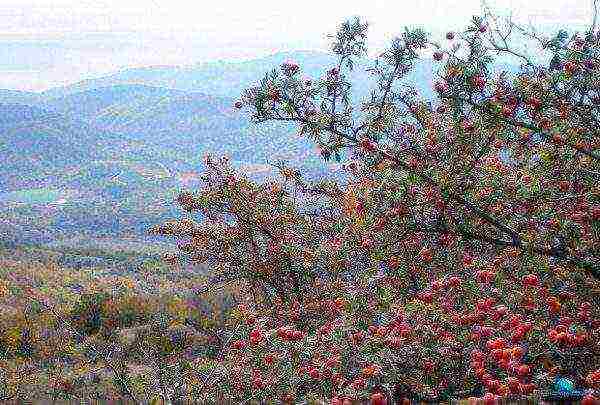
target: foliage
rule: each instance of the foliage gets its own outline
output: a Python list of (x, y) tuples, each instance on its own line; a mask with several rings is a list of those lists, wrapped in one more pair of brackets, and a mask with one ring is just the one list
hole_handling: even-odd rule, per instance
[[(231, 338), (199, 401), (257, 401), (368, 400), (377, 404), (411, 398), (464, 398), (469, 396), (514, 401), (543, 396), (556, 375), (568, 374), (580, 385), (593, 390), (599, 362), (600, 205), (599, 62), (600, 37), (593, 27), (585, 36), (560, 34), (549, 43), (509, 20), (507, 30), (500, 29), (495, 16), (475, 17), (465, 31), (446, 34), (447, 45), (435, 44), (422, 29), (406, 29), (378, 59), (372, 70), (380, 86), (359, 106), (350, 105), (351, 85), (345, 77), (353, 56), (364, 54), (367, 25), (358, 19), (341, 25), (331, 48), (340, 61), (319, 78), (301, 77), (301, 67), (291, 61), (266, 74), (259, 84), (245, 91), (235, 107), (248, 109), (252, 122), (283, 121), (297, 123), (300, 133), (316, 143), (324, 159), (341, 158), (345, 149), (355, 154), (346, 166), (353, 178), (347, 185), (328, 180), (308, 185), (297, 170), (280, 161), (275, 165), (284, 180), (256, 184), (230, 167), (228, 160), (206, 156), (207, 169), (199, 191), (182, 193), (177, 200), (188, 215), (152, 228), (155, 234), (174, 237), (185, 258), (214, 267), (214, 280), (244, 280), (254, 288), (252, 302), (239, 308), (242, 318), (223, 330)], [(434, 86), (439, 98), (427, 101), (402, 81), (429, 48), (439, 65)], [(510, 45), (516, 36), (537, 42), (549, 63), (539, 63)], [(492, 72), (496, 55), (507, 55), (523, 61), (518, 73)], [(313, 197), (316, 211), (306, 210), (305, 202)]]
[[(282, 161), (273, 164), (281, 177), (258, 184), (233, 168), (227, 158), (205, 157), (206, 171), (197, 192), (183, 191), (176, 200), (186, 214), (153, 227), (152, 233), (175, 238), (181, 255), (165, 254), (163, 267), (147, 263), (135, 277), (84, 273), (88, 279), (75, 295), (63, 289), (76, 276), (45, 265), (19, 275), (13, 262), (3, 276), (0, 289), (13, 311), (0, 325), (2, 399), (126, 399), (137, 402), (264, 403), (405, 403), (415, 399), (439, 401), (469, 398), (469, 403), (538, 400), (554, 385), (555, 377), (565, 375), (586, 390), (584, 403), (595, 403), (600, 385), (600, 155), (598, 128), (600, 36), (593, 25), (584, 37), (561, 32), (548, 41), (510, 21), (504, 32), (492, 14), (474, 18), (464, 32), (446, 34), (447, 45), (434, 44), (423, 29), (406, 29), (381, 56), (371, 71), (379, 86), (359, 106), (350, 105), (352, 86), (347, 77), (355, 58), (365, 54), (367, 25), (357, 18), (341, 25), (331, 47), (339, 62), (319, 78), (300, 77), (301, 67), (292, 60), (267, 73), (260, 83), (244, 92), (236, 107), (249, 109), (254, 123), (281, 121), (298, 125), (300, 134), (315, 142), (323, 159), (353, 157), (343, 164), (351, 179), (346, 185), (332, 180), (307, 182), (300, 171)], [(426, 100), (402, 81), (429, 49), (438, 63), (437, 100)], [(540, 45), (548, 60), (541, 63), (510, 46), (515, 33)], [(493, 73), (494, 56), (508, 55), (524, 62), (517, 74)], [(207, 277), (195, 275), (191, 270), (200, 263), (212, 269)], [(141, 294), (141, 283), (156, 282), (154, 294)]]

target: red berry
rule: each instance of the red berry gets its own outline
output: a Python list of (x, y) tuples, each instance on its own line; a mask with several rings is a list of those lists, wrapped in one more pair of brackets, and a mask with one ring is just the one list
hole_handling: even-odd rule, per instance
[(444, 92), (448, 90), (448, 86), (445, 82), (439, 81), (437, 81), (434, 86), (435, 90), (440, 93)]
[(560, 134), (556, 133), (554, 133), (552, 137), (552, 139), (553, 143), (557, 144), (561, 144), (563, 141), (562, 136)]
[(495, 395), (491, 393), (486, 393), (483, 397), (483, 403), (486, 405), (493, 405), (497, 403), (497, 400)]
[(522, 377), (527, 375), (530, 373), (530, 369), (529, 366), (525, 365), (521, 365), (517, 370), (517, 374)]
[(274, 363), (275, 358), (273, 354), (267, 354), (264, 359), (264, 361), (266, 365), (270, 365)]
[(446, 39), (451, 40), (455, 39), (454, 38), (454, 33), (452, 32), (448, 32), (446, 35)]
[(371, 395), (371, 399), (370, 401), (371, 405), (387, 405), (387, 400), (383, 394), (381, 393), (375, 393)]
[(254, 378), (256, 379), (253, 379), (253, 386), (255, 389), (259, 389), (263, 388), (264, 385), (262, 379), (258, 378)]
[(461, 278), (457, 276), (452, 276), (448, 281), (448, 282), (451, 287), (455, 287), (459, 286), (461, 282)]
[(443, 58), (443, 53), (441, 52), (434, 52), (433, 56), (436, 61), (441, 61)]
[(363, 139), (360, 143), (360, 146), (368, 151), (372, 152), (376, 150), (376, 148), (375, 144), (371, 141), (367, 139)]
[(572, 74), (577, 70), (577, 66), (574, 62), (570, 61), (571, 62), (567, 62), (564, 66), (564, 68), (567, 73)]
[(589, 59), (585, 61), (584, 64), (585, 67), (590, 70), (593, 70), (595, 67), (596, 66), (594, 61)]
[(524, 276), (522, 280), (523, 284), (527, 286), (531, 286), (534, 287), (539, 286), (539, 279), (537, 275), (533, 274), (529, 274), (529, 275)]
[(485, 79), (481, 76), (477, 75), (472, 78), (472, 84), (476, 87), (481, 90), (482, 89), (485, 87)]
[(461, 127), (466, 131), (470, 131), (474, 130), (474, 125), (472, 122), (468, 121), (464, 121), (461, 123)]
[(531, 97), (528, 99), (528, 103), (532, 108), (536, 109), (539, 109), (541, 105), (541, 100), (537, 97)]
[(242, 107), (242, 102), (240, 101), (236, 101), (234, 105), (236, 109), (241, 109)]
[(278, 102), (280, 99), (280, 94), (278, 90), (273, 90), (270, 95), (272, 100), (276, 102)]

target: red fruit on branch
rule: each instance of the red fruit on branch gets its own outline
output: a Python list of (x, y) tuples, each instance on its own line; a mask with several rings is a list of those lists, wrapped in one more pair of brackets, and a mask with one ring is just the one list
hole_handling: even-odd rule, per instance
[(423, 261), (424, 261), (427, 263), (431, 262), (433, 259), (433, 253), (431, 249), (427, 248), (424, 248), (420, 253), (420, 255)]
[(558, 184), (559, 189), (563, 192), (567, 192), (568, 191), (570, 187), (570, 183), (567, 181), (560, 181)]
[(454, 288), (459, 286), (461, 283), (461, 278), (457, 276), (453, 276), (448, 280), (448, 284), (452, 287)]
[(450, 32), (446, 33), (446, 39), (449, 40), (453, 40), (455, 35), (454, 34), (453, 32)]
[(571, 61), (570, 61), (566, 63), (565, 62), (564, 69), (568, 74), (572, 74), (576, 71), (578, 67), (576, 63)]
[(585, 68), (591, 70), (595, 69), (596, 65), (596, 64), (593, 60), (587, 59), (589, 60), (585, 60), (584, 63)]
[(242, 103), (241, 101), (236, 101), (234, 105), (236, 109), (241, 109), (243, 104)]
[(544, 118), (540, 120), (540, 127), (545, 130), (550, 130), (552, 127), (552, 121), (547, 118)]
[(387, 400), (385, 396), (381, 393), (377, 392), (372, 394), (370, 400), (370, 404), (373, 405), (387, 405)]
[(437, 81), (434, 85), (434, 89), (439, 93), (443, 93), (449, 90), (447, 83), (442, 81)]
[(502, 110), (502, 112), (503, 116), (508, 117), (512, 116), (514, 112), (513, 108), (512, 108), (509, 106), (504, 106)]
[(253, 381), (253, 387), (258, 390), (262, 389), (264, 387), (264, 383), (261, 378), (254, 378)]
[(345, 405), (345, 400), (342, 396), (342, 398), (335, 396), (337, 397), (333, 397), (331, 401), (331, 405)]
[(469, 132), (474, 130), (474, 124), (470, 121), (463, 121), (461, 124), (462, 129)]
[[(347, 405), (341, 394), (353, 395), (356, 401), (384, 403), (400, 402), (408, 388), (423, 396), (426, 387), (411, 377), (426, 377), (431, 390), (457, 397), (465, 386), (481, 385), (487, 402), (518, 400), (544, 389), (539, 373), (552, 377), (576, 364), (578, 376), (587, 376), (597, 366), (589, 361), (600, 350), (595, 251), (600, 208), (595, 193), (599, 142), (594, 135), (598, 116), (588, 114), (598, 96), (592, 77), (597, 71), (598, 38), (585, 41), (585, 53), (562, 48), (550, 66), (523, 67), (518, 74), (501, 74), (483, 52), (469, 52), (468, 47), (496, 29), (476, 19), (464, 33), (448, 33), (448, 47), (432, 48), (430, 59), (441, 63), (439, 77), (431, 81), (436, 100), (394, 81), (409, 72), (418, 42), (433, 43), (416, 32), (395, 44), (410, 51), (392, 62), (393, 47), (371, 71), (378, 80), (369, 101), (353, 103), (357, 94), (339, 80), (342, 73), (324, 66), (324, 75), (308, 89), (305, 77), (289, 78), (298, 69), (289, 63), (238, 98), (244, 109), (263, 97), (268, 99), (252, 116), (259, 121), (292, 121), (325, 151), (351, 146), (352, 158), (343, 166), (349, 181), (340, 181), (335, 174), (327, 182), (302, 183), (300, 169), (279, 185), (248, 179), (228, 164), (218, 161), (206, 165), (206, 184), (187, 205), (198, 206), (208, 220), (176, 221), (170, 234), (189, 246), (190, 255), (216, 264), (224, 279), (240, 281), (240, 297), (247, 307), (222, 326), (223, 335), (245, 338), (228, 346), (216, 361), (230, 372), (212, 376), (198, 401), (219, 397), (224, 403), (277, 399), (292, 391), (298, 403), (329, 396), (333, 405)], [(351, 42), (334, 47), (335, 52), (358, 54), (364, 47), (347, 35), (356, 25), (346, 25), (340, 38)], [(388, 367), (388, 360), (407, 356), (413, 368)], [(302, 207), (314, 193), (324, 200), (312, 213)], [(565, 352), (549, 365), (538, 353)], [(295, 105), (273, 105), (272, 94)], [(599, 389), (598, 381), (581, 382), (582, 388)], [(567, 53), (573, 65), (558, 65)], [(333, 127), (328, 117), (333, 110), (337, 118)], [(399, 77), (390, 78), (391, 66)]]
[(563, 143), (563, 139), (561, 135), (558, 133), (554, 133), (552, 136), (552, 142), (555, 144), (559, 145)]
[(598, 398), (592, 395), (592, 394), (588, 394), (584, 396), (581, 402), (581, 405), (600, 405), (600, 398)]
[(532, 108), (536, 110), (540, 108), (542, 103), (540, 99), (538, 97), (532, 96), (527, 100), (527, 104), (529, 104)]
[(496, 405), (498, 402), (496, 395), (492, 393), (487, 393), (482, 397), (483, 403), (485, 405)]
[(364, 149), (370, 152), (376, 151), (377, 149), (376, 144), (370, 140), (365, 138), (360, 141), (360, 146)]
[(309, 369), (308, 373), (311, 378), (316, 380), (320, 379), (321, 375), (319, 371), (320, 370), (314, 369), (316, 368), (312, 368), (310, 369)]
[(475, 75), (477, 76), (473, 76), (471, 80), (473, 86), (480, 90), (484, 90), (482, 89), (484, 88), (486, 83), (485, 78), (479, 75)]
[(530, 274), (523, 277), (522, 281), (524, 285), (533, 287), (537, 287), (540, 285), (539, 278), (536, 274)]
[(528, 365), (522, 364), (524, 365), (519, 366), (519, 367), (517, 370), (517, 374), (521, 377), (527, 376), (530, 373), (530, 369)]
[(278, 90), (276, 89), (271, 91), (270, 96), (271, 99), (276, 102), (280, 101), (280, 94)]
[(269, 366), (273, 364), (275, 360), (275, 356), (272, 354), (267, 354), (264, 359), (264, 363)]
[(262, 339), (262, 334), (260, 330), (261, 329), (255, 329), (250, 332), (249, 338), (252, 345), (257, 345)]

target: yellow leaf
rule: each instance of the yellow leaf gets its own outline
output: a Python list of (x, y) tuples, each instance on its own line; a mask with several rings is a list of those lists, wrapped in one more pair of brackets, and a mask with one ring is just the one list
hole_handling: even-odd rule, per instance
[(355, 212), (357, 205), (357, 200), (354, 189), (353, 188), (349, 188), (348, 192), (345, 194), (344, 199), (344, 213), (349, 216), (354, 212)]
[(388, 166), (388, 165), (385, 160), (381, 161), (375, 168), (377, 171), (381, 171), (385, 170)]
[(541, 151), (540, 154), (540, 158), (545, 161), (547, 162), (552, 161), (552, 156), (549, 152), (543, 151)]
[(155, 395), (150, 402), (151, 405), (163, 405), (164, 403), (163, 399), (159, 395)]

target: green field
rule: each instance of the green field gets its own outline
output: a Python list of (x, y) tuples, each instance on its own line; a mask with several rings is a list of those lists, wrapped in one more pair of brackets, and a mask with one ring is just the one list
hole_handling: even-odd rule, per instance
[(20, 190), (2, 194), (0, 194), (0, 201), (27, 204), (45, 204), (57, 201), (66, 194), (64, 191), (50, 188), (37, 188), (35, 189), (30, 189)]

